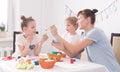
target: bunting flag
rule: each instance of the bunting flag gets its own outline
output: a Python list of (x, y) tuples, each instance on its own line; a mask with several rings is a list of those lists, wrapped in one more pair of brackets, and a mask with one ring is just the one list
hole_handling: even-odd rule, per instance
[(107, 7), (100, 12), (99, 11), (96, 15), (96, 20), (97, 18), (96, 23), (98, 23), (104, 21), (104, 20), (109, 18), (110, 16), (116, 12), (117, 12), (117, 6), (118, 0), (114, 0), (110, 5), (107, 6), (109, 7)]
[(69, 18), (69, 16), (72, 16), (77, 15), (73, 12), (72, 8), (71, 10), (68, 5), (65, 5), (65, 12)]
[[(104, 20), (109, 18), (110, 16), (116, 12), (117, 12), (117, 8), (118, 10), (117, 6), (118, 0), (114, 0), (113, 2), (104, 9), (96, 14), (96, 23), (104, 21)], [(67, 15), (68, 16), (73, 16), (77, 14), (67, 5), (65, 5), (65, 12)]]

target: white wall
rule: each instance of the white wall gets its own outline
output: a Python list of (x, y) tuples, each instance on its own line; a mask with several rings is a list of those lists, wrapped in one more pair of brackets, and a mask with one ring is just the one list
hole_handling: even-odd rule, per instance
[(20, 27), (21, 23), (21, 18), (19, 18), (23, 15), (27, 17), (32, 16), (36, 21), (38, 25), (37, 24), (37, 28), (40, 28), (40, 24), (42, 23), (40, 23), (42, 15), (41, 17), (41, 0), (34, 0), (36, 1), (32, 0), (15, 0), (14, 3), (15, 8), (14, 6), (15, 9), (14, 10), (15, 14), (14, 12), (15, 16), (15, 20), (14, 18), (15, 22), (13, 23), (15, 23), (15, 27), (14, 30), (19, 31), (22, 29)]
[(119, 26), (120, 22), (120, 19), (119, 21), (120, 17), (120, 7), (119, 9), (120, 5), (120, 2), (118, 2), (117, 7), (117, 11), (114, 13), (108, 16), (110, 17), (106, 19), (101, 22), (97, 23), (96, 26), (99, 27), (104, 30), (104, 31), (109, 39), (110, 39), (111, 33), (120, 33), (120, 24)]
[(13, 12), (14, 14), (13, 7), (13, 1), (8, 0), (8, 29), (7, 36), (10, 37), (11, 37), (13, 33), (12, 34), (13, 30), (14, 26), (13, 27), (14, 23), (14, 16)]
[[(70, 8), (77, 14), (78, 11), (85, 8), (96, 8), (100, 11), (101, 11), (105, 8), (113, 1), (115, 0), (100, 0), (99, 2), (95, 0), (87, 1), (89, 0), (75, 0), (77, 1), (71, 0), (56, 0), (58, 1), (54, 0), (13, 0), (14, 6), (12, 9), (14, 10), (12, 11), (13, 10), (9, 10), (10, 12), (10, 14), (8, 14), (9, 19), (8, 24), (9, 24), (10, 22), (11, 26), (9, 30), (11, 29), (12, 25), (12, 19), (14, 19), (15, 27), (14, 29), (16, 30), (20, 30), (20, 26), (19, 28), (20, 23), (21, 19), (20, 21), (20, 16), (23, 15), (28, 16), (32, 16), (37, 21), (38, 27), (37, 27), (39, 31), (43, 31), (44, 29), (52, 24), (56, 24), (59, 28), (60, 29), (65, 27), (61, 25), (65, 24), (64, 23), (64, 19), (66, 18), (65, 7), (66, 4), (69, 5)], [(118, 32), (118, 26), (113, 25), (115, 26), (114, 27), (112, 26), (115, 22), (117, 24), (119, 21), (120, 8), (117, 9), (119, 10), (108, 19), (103, 21), (104, 22), (99, 22), (102, 24), (98, 25), (99, 26), (101, 25), (103, 28), (106, 24), (103, 23), (107, 23), (109, 24), (113, 30)], [(117, 7), (119, 7), (120, 5), (120, 1), (118, 0), (117, 0), (118, 2)], [(63, 30), (59, 30), (59, 31), (61, 34)], [(110, 31), (106, 29), (105, 31)], [(9, 8), (11, 7), (10, 5)], [(14, 13), (13, 15), (11, 14)], [(105, 26), (105, 28), (106, 27), (108, 26)], [(11, 0), (10, 2), (12, 2)], [(111, 22), (109, 23), (107, 22)], [(111, 32), (113, 32), (112, 30)], [(11, 18), (12, 17), (14, 18)]]
[[(77, 14), (78, 11), (85, 8), (96, 8), (100, 11), (101, 11), (110, 4), (113, 0), (102, 0), (98, 1), (94, 0), (87, 1), (89, 0), (75, 0), (77, 1), (73, 0), (13, 0), (14, 5), (13, 10), (15, 12), (12, 12), (12, 10), (10, 10), (11, 13), (9, 16), (9, 20), (12, 16), (13, 18), (8, 22), (11, 24), (9, 28), (9, 30), (13, 30), (13, 25), (15, 26), (14, 30), (18, 30), (22, 29), (20, 27), (20, 16), (23, 15), (28, 16), (32, 16), (36, 21), (38, 25), (37, 24), (37, 28), (40, 33), (41, 36), (43, 32), (43, 31), (51, 25), (54, 24), (58, 27), (58, 31), (61, 35), (63, 34), (65, 30), (64, 29), (65, 25), (64, 27), (64, 21), (67, 16), (65, 12), (65, 6), (66, 4), (69, 5), (70, 8)], [(119, 22), (120, 16), (120, 8), (118, 8), (117, 12), (116, 12), (113, 14), (107, 19), (103, 21), (98, 23), (97, 25), (96, 23), (96, 26), (102, 28), (105, 32), (108, 37), (110, 37), (111, 32), (120, 32)], [(42, 49), (43, 52), (48, 52), (53, 49), (55, 48), (51, 46), (50, 41), (53, 39), (48, 29), (49, 40), (44, 45)], [(120, 1), (118, 0), (117, 8), (118, 7), (120, 7)], [(13, 13), (14, 13), (15, 14), (11, 15)], [(13, 20), (15, 21), (12, 21)]]
[[(38, 27), (37, 27), (40, 32), (40, 35), (42, 35), (41, 32), (42, 34), (47, 27), (48, 31), (48, 34), (49, 38), (47, 42), (43, 45), (42, 52), (50, 52), (51, 50), (55, 50), (55, 49), (52, 45), (51, 47), (51, 42), (53, 38), (50, 33), (49, 29), (48, 29), (50, 25), (54, 24), (58, 27), (59, 27), (58, 31), (61, 35), (63, 33), (64, 29), (63, 30), (64, 26), (64, 21), (66, 17), (65, 16), (65, 1), (59, 0), (19, 0), (20, 2), (20, 6), (17, 7), (20, 7), (19, 11), (20, 15), (31, 16), (37, 21)], [(17, 28), (18, 30), (19, 25), (16, 26), (18, 26)]]
[[(65, 9), (65, 5), (68, 5), (77, 15), (77, 12), (81, 10), (82, 9), (88, 8), (93, 9), (95, 8), (98, 9), (99, 12), (98, 13), (102, 11), (110, 5), (114, 0), (102, 0), (98, 1), (94, 0), (90, 1), (86, 0), (80, 1), (82, 0), (75, 0), (77, 1), (71, 0), (56, 0), (58, 1), (54, 0), (48, 1), (46, 0), (46, 2), (50, 2), (46, 4), (48, 5), (44, 4), (45, 7), (46, 5), (47, 10), (46, 10), (42, 10), (45, 11), (44, 16), (45, 19), (42, 21), (46, 21), (43, 23), (46, 24), (42, 27), (46, 26), (44, 27), (48, 27), (50, 24), (54, 24), (58, 27), (58, 31), (61, 35), (65, 30), (64, 29), (64, 21), (67, 16), (66, 17)], [(120, 15), (120, 1), (118, 0), (117, 1), (117, 5), (116, 3), (117, 11), (112, 14), (109, 15), (109, 18), (107, 18), (102, 21), (98, 23), (96, 23), (96, 27), (98, 27), (104, 30), (104, 31), (109, 39), (110, 39), (110, 36), (112, 32), (118, 32), (120, 33), (119, 21)], [(47, 14), (46, 12), (47, 11)]]
[[(20, 7), (19, 11), (20, 15), (19, 13), (19, 17), (22, 15), (24, 15), (28, 17), (31, 16), (36, 20), (37, 24), (37, 30), (38, 30), (40, 35), (42, 36), (43, 33), (45, 29), (49, 27), (50, 25), (51, 23), (52, 25), (53, 17), (52, 19), (53, 14), (52, 1), (48, 0), (19, 0), (20, 4), (19, 5), (19, 9)], [(48, 32), (49, 38), (47, 42), (43, 45), (43, 47), (41, 51), (44, 52), (49, 52), (54, 49), (56, 48), (52, 47), (50, 42), (52, 39), (51, 35), (49, 35), (51, 33)], [(20, 26), (18, 25), (17, 24), (17, 29), (21, 30), (20, 29)]]
[[(95, 8), (98, 9), (98, 13), (102, 11), (108, 7), (109, 7), (110, 3), (111, 5), (113, 1), (116, 1), (114, 0), (98, 0), (100, 1), (96, 0), (89, 0), (91, 1), (85, 0), (78, 0), (76, 1), (72, 0), (68, 0), (68, 2), (66, 3), (73, 11), (74, 12), (77, 14), (77, 12), (81, 10), (86, 8), (93, 9)], [(103, 29), (109, 39), (110, 39), (110, 36), (112, 32), (119, 32), (120, 34), (120, 25), (119, 27), (120, 20), (119, 22), (120, 16), (120, 0), (115, 0), (118, 2), (115, 4), (117, 8), (117, 11), (112, 14), (109, 14), (109, 18), (106, 18), (100, 22), (95, 24), (95, 26), (100, 28)]]

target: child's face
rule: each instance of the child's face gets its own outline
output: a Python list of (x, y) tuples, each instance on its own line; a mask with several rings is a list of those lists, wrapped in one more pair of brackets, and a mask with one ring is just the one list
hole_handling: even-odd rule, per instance
[(72, 33), (76, 31), (76, 27), (72, 25), (70, 21), (66, 21), (66, 31), (70, 33)]
[(31, 21), (27, 24), (29, 25), (26, 27), (24, 32), (29, 35), (35, 35), (36, 33), (36, 22), (35, 21)]

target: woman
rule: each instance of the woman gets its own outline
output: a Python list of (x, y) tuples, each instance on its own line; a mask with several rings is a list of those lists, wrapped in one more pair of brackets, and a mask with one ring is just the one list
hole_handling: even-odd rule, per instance
[(68, 51), (72, 54), (74, 55), (78, 54), (81, 50), (86, 49), (87, 54), (88, 58), (89, 61), (92, 62), (99, 64), (105, 65), (108, 69), (111, 72), (120, 72), (120, 67), (115, 57), (109, 41), (108, 42), (107, 38), (102, 30), (93, 26), (96, 24), (94, 24), (95, 20), (95, 13), (99, 10), (94, 9), (92, 10), (88, 9), (84, 9), (84, 10), (79, 11), (77, 17), (78, 15), (78, 22), (77, 22), (80, 29), (80, 30), (84, 30), (85, 31), (85, 35), (84, 39), (83, 39), (79, 42), (76, 44), (72, 44), (68, 42), (63, 39), (58, 35), (56, 27), (54, 26), (55, 25), (51, 26), (51, 32), (54, 37), (58, 38), (59, 42), (57, 43), (52, 42), (52, 46), (53, 45), (57, 48), (62, 50), (66, 52), (67, 51)]

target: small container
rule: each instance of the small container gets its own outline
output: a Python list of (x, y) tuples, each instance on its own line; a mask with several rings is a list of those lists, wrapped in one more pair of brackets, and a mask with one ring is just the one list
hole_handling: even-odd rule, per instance
[(71, 65), (72, 64), (74, 63), (74, 59), (71, 58), (70, 61)]
[(66, 54), (64, 53), (62, 53), (62, 58), (66, 58)]
[(20, 56), (17, 57), (18, 59), (22, 57)]
[(62, 57), (62, 54), (53, 54), (47, 53), (47, 54), (49, 58), (49, 59), (53, 60), (60, 61)]
[(47, 60), (49, 58), (39, 58), (37, 59), (38, 61), (43, 60)]
[(75, 58), (70, 58), (70, 63), (72, 64), (77, 60)]
[(39, 65), (39, 62), (38, 61), (34, 61), (34, 65)]
[(55, 60), (39, 60), (39, 65), (40, 63), (41, 68), (48, 69), (53, 68), (56, 62)]

